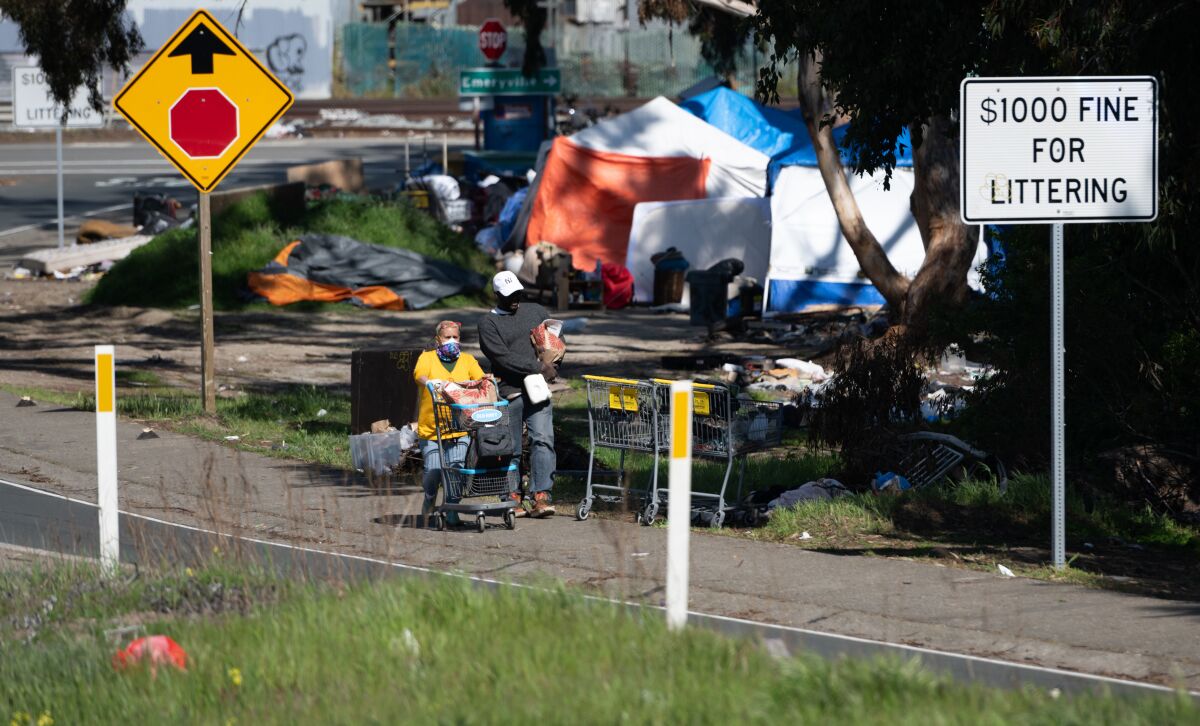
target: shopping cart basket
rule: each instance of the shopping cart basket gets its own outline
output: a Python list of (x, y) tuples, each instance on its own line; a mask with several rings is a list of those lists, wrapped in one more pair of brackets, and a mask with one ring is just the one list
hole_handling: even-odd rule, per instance
[[(646, 496), (657, 489), (658, 468), (657, 463), (658, 442), (656, 420), (657, 414), (654, 387), (651, 383), (632, 379), (591, 376), (584, 376), (586, 386), (589, 427), (589, 456), (586, 492), (576, 511), (577, 520), (587, 519), (595, 501), (618, 502), (631, 493)], [(646, 452), (654, 457), (649, 490), (627, 488), (625, 481), (625, 461), (628, 452)], [(595, 457), (597, 448), (615, 449), (620, 452), (618, 471), (609, 473), (617, 476), (617, 484), (601, 484), (596, 481)]]
[[(728, 504), (726, 494), (733, 471), (737, 467), (737, 494), (734, 501), (741, 501), (748, 453), (779, 446), (782, 441), (782, 407), (778, 402), (758, 401), (739, 396), (734, 388), (726, 384), (698, 382), (693, 384), (692, 455), (696, 458), (724, 461), (725, 465), (720, 490), (715, 493), (692, 489), (692, 511), (706, 519), (711, 527), (719, 528), (723, 525), (726, 513), (734, 508)], [(670, 381), (655, 378), (653, 382), (656, 405), (657, 438), (665, 452), (665, 442), (669, 441), (670, 412), (669, 407)], [(652, 524), (668, 493), (656, 486), (647, 500), (639, 519), (644, 525)]]
[[(518, 459), (514, 453), (498, 466), (490, 468), (470, 468), (463, 462), (444, 462), (440, 470), (443, 489), (442, 503), (435, 507), (436, 526), (440, 531), (446, 528), (446, 513), (451, 512), (475, 516), (477, 530), (482, 533), (486, 529), (485, 517), (500, 516), (508, 529), (515, 529), (515, 502), (508, 495), (517, 490), (519, 482)], [(441, 395), (432, 384), (427, 384), (433, 402), (436, 435), (439, 446), (456, 438), (477, 436), (486, 429), (498, 426), (508, 431), (511, 421), (508, 401), (501, 401), (488, 403), (454, 404), (440, 400)], [(450, 504), (451, 499), (460, 500)]]

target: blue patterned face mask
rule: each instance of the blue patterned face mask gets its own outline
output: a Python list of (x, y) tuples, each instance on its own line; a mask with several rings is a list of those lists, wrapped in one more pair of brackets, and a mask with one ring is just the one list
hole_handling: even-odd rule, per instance
[(451, 340), (437, 346), (436, 351), (439, 359), (445, 362), (451, 362), (457, 360), (461, 351), (459, 341)]

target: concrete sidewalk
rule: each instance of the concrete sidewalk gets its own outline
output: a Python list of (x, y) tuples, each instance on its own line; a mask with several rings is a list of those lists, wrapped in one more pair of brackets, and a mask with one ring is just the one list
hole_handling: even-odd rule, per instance
[[(1120, 677), (1200, 688), (1200, 603), (1171, 601), (895, 560), (822, 554), (791, 547), (698, 532), (692, 539), (691, 608), (700, 611), (836, 633)], [(434, 532), (412, 526), (421, 495), (414, 485), (387, 492), (373, 491), (361, 477), (237, 451), (229, 447), (165, 433), (160, 438), (138, 441), (139, 426), (125, 421), (118, 426), (121, 508), (171, 521), (272, 540), (313, 545), (338, 552), (375, 555), (402, 562), (517, 581), (553, 578), (618, 597), (661, 603), (665, 568), (666, 531), (634, 524), (631, 517), (576, 522), (569, 515), (541, 521), (519, 520), (517, 530)], [(16, 397), (0, 392), (0, 476), (88, 501), (95, 501), (94, 416), (49, 405), (16, 408)]]

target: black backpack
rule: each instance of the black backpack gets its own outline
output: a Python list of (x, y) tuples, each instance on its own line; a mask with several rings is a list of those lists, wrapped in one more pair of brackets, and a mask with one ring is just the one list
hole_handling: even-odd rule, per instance
[(467, 469), (492, 469), (501, 468), (508, 465), (514, 456), (515, 446), (510, 427), (505, 425), (482, 426), (472, 431), (467, 451), (465, 464)]

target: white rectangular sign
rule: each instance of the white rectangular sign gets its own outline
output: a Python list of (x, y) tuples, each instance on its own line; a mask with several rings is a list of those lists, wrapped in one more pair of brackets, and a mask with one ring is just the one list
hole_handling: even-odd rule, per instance
[[(13, 67), (13, 124), (19, 128), (54, 128), (60, 125), (61, 108), (53, 101), (43, 73), (39, 67)], [(65, 128), (100, 127), (104, 124), (103, 114), (94, 110), (88, 102), (88, 92), (86, 87), (81, 87), (74, 93)]]
[(1158, 210), (1157, 80), (1152, 77), (1064, 77), (1056, 78), (967, 78), (960, 86), (960, 210), (966, 224), (1007, 223), (1135, 222), (1155, 220)]

